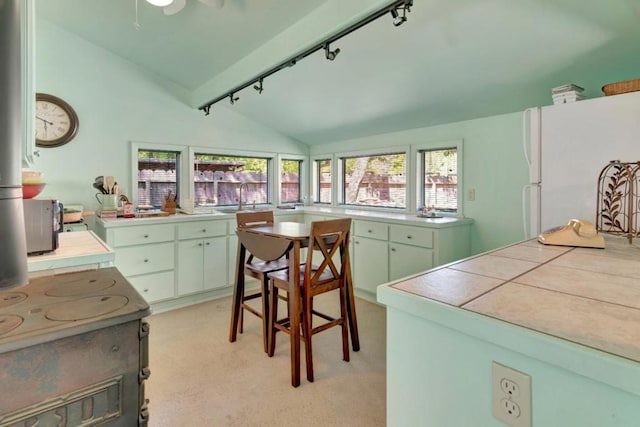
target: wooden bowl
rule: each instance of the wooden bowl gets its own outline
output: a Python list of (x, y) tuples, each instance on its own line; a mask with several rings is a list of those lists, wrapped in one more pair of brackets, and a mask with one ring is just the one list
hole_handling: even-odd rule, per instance
[(31, 199), (35, 197), (41, 193), (44, 188), (46, 184), (44, 183), (23, 183), (22, 188), (23, 195), (23, 199)]

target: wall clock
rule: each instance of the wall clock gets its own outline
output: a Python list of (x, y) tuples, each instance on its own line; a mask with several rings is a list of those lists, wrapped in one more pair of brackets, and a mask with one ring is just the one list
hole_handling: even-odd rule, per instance
[(49, 94), (37, 93), (35, 108), (36, 112), (35, 129), (36, 145), (40, 147), (56, 147), (66, 144), (74, 138), (77, 132), (79, 124), (77, 115), (73, 108), (66, 102), (59, 98)]

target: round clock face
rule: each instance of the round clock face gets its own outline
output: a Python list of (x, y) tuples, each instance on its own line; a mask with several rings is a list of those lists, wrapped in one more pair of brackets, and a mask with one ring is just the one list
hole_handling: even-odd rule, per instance
[(78, 127), (78, 119), (76, 113), (70, 105), (61, 99), (51, 95), (45, 94), (37, 94), (35, 108), (36, 112), (35, 125), (36, 145), (42, 147), (54, 147), (63, 145), (70, 141), (76, 134)]

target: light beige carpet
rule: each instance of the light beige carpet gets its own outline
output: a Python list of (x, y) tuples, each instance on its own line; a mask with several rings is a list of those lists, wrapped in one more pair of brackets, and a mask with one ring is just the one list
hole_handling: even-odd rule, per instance
[[(302, 353), (301, 386), (291, 387), (288, 335), (277, 333), (276, 354), (270, 359), (262, 349), (261, 324), (257, 317), (246, 313), (244, 331), (235, 343), (228, 342), (231, 299), (225, 298), (150, 316), (150, 359), (151, 377), (146, 383), (146, 395), (150, 402), (150, 425), (154, 427), (213, 426), (384, 426), (386, 419), (385, 364), (386, 320), (384, 308), (360, 299), (356, 303), (360, 334), (361, 351), (350, 353), (351, 362), (342, 362), (340, 332), (338, 327), (313, 336), (315, 382), (309, 383), (306, 379), (303, 348)], [(317, 297), (314, 307), (332, 312), (337, 303), (331, 295)]]

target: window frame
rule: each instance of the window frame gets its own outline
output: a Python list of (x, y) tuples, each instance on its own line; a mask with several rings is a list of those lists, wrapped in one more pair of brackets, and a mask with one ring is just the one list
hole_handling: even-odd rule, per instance
[[(273, 199), (275, 205), (293, 205), (300, 204), (307, 205), (309, 200), (308, 181), (309, 170), (308, 163), (309, 163), (308, 156), (297, 154), (280, 153), (276, 155), (277, 167), (276, 177), (275, 186), (275, 195), (278, 199)], [(299, 182), (300, 188), (300, 200), (296, 202), (284, 202), (281, 200), (282, 184), (281, 178), (282, 168), (282, 160), (292, 160), (300, 162)]]
[[(196, 153), (201, 154), (220, 155), (234, 157), (254, 157), (267, 159), (267, 203), (259, 205), (268, 207), (277, 204), (274, 193), (274, 188), (276, 169), (279, 169), (279, 162), (276, 168), (273, 163), (277, 161), (278, 153), (268, 152), (251, 151), (198, 146), (188, 146), (188, 154), (187, 181), (189, 184), (189, 199), (194, 200), (195, 187), (194, 180), (194, 171), (195, 157)], [(202, 207), (197, 207), (193, 210), (199, 212), (214, 211), (218, 209), (228, 209), (231, 205), (220, 205), (222, 206)]]
[(131, 155), (131, 168), (129, 182), (130, 193), (128, 197), (130, 201), (134, 206), (138, 206), (138, 159), (138, 153), (140, 150), (145, 151), (166, 151), (177, 152), (179, 156), (176, 166), (179, 167), (176, 177), (178, 181), (177, 186), (177, 201), (189, 195), (188, 184), (184, 178), (184, 171), (190, 167), (188, 152), (188, 147), (184, 145), (157, 143), (153, 143), (138, 141), (130, 141)]
[(421, 187), (424, 173), (423, 169), (421, 152), (427, 151), (440, 150), (455, 148), (457, 153), (456, 165), (457, 167), (456, 173), (457, 177), (457, 212), (435, 211), (439, 216), (464, 217), (464, 201), (463, 192), (464, 179), (463, 175), (464, 151), (464, 143), (462, 139), (455, 139), (453, 140), (446, 140), (436, 141), (412, 145), (411, 148), (413, 160), (412, 161), (413, 170), (412, 175), (415, 179), (413, 181), (414, 188), (412, 192), (413, 204), (413, 208), (416, 212), (422, 207), (423, 199), (422, 189)]
[[(331, 153), (322, 155), (322, 154), (311, 156), (309, 162), (311, 166), (310, 169), (310, 200), (311, 204), (322, 206), (334, 206), (336, 203), (336, 165), (335, 156)], [(318, 192), (319, 186), (319, 173), (317, 165), (317, 161), (329, 160), (331, 163), (331, 196), (329, 202), (318, 202), (319, 196)]]
[[(406, 145), (400, 145), (396, 146), (392, 146), (363, 150), (335, 153), (333, 161), (334, 167), (332, 168), (335, 173), (337, 183), (331, 188), (336, 190), (333, 196), (335, 201), (335, 205), (347, 209), (377, 210), (379, 211), (408, 212), (411, 210), (412, 202), (411, 198), (412, 192), (411, 186), (414, 185), (414, 181), (411, 177), (411, 167), (412, 163), (411, 156), (412, 152), (410, 146)], [(363, 205), (347, 205), (344, 201), (344, 193), (345, 185), (344, 181), (343, 158), (370, 156), (379, 156), (387, 154), (405, 154), (405, 171), (406, 177), (405, 198), (406, 202), (404, 208), (398, 207), (371, 206)]]

